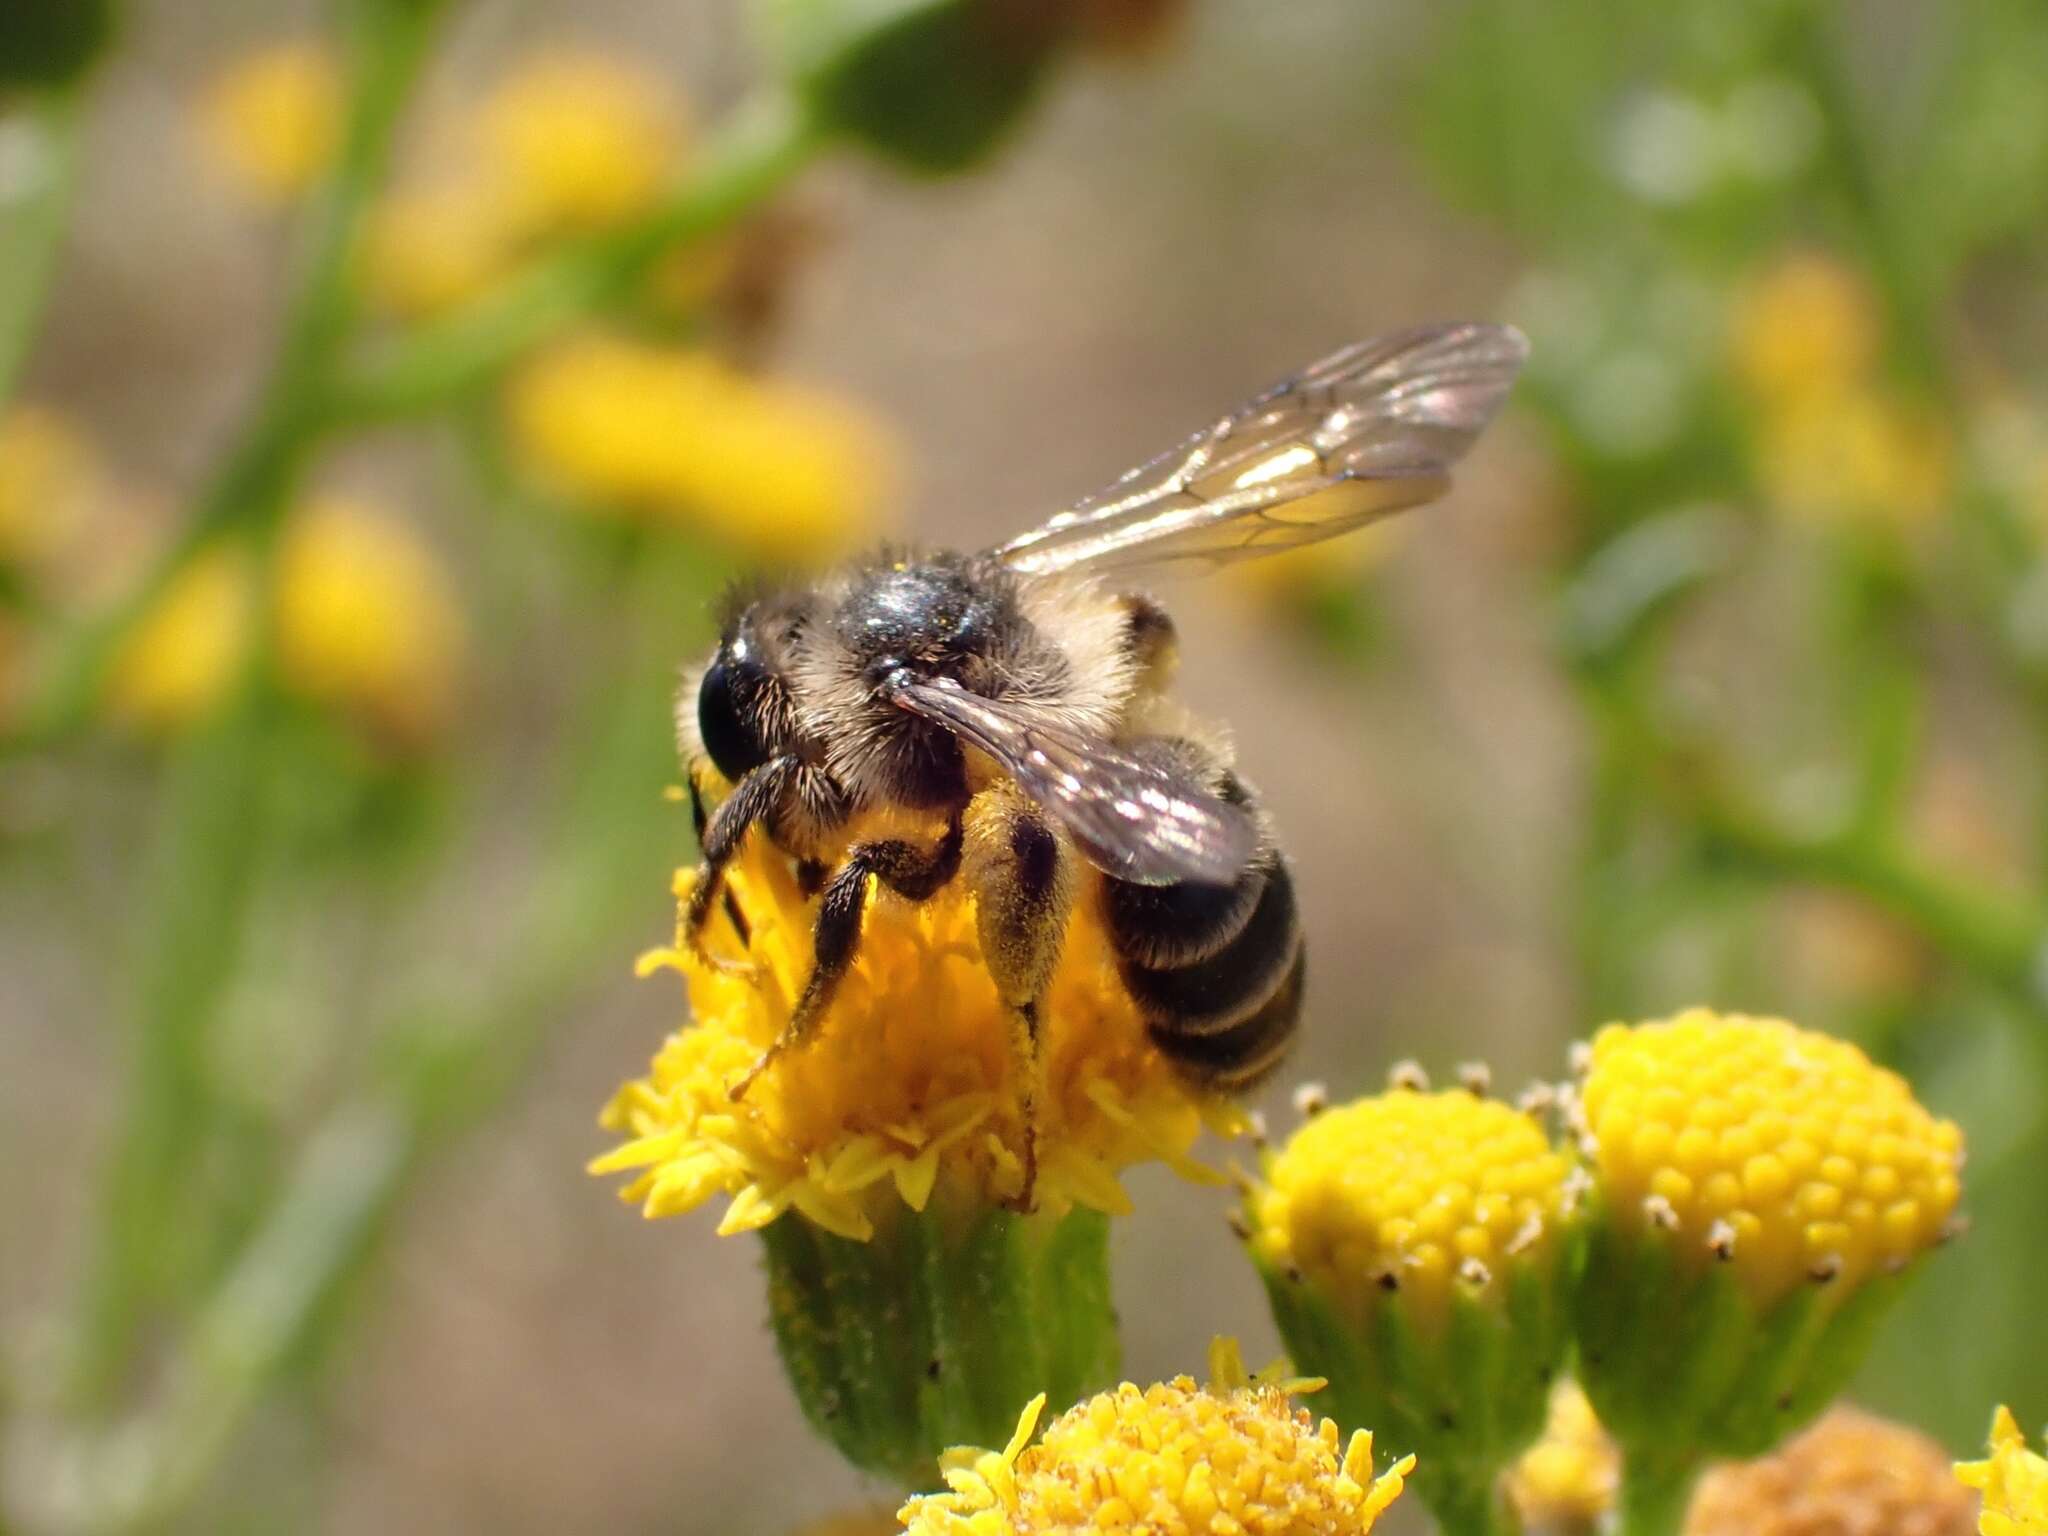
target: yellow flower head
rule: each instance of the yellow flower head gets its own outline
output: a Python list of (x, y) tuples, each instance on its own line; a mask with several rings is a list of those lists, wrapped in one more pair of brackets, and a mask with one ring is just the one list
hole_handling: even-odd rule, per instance
[(1708, 1473), (1695, 1494), (1684, 1525), (1685, 1536), (1971, 1536), (1975, 1501), (1954, 1481), (1945, 1452), (1925, 1436), (1898, 1424), (1847, 1407), (1835, 1409), (1777, 1453), (1755, 1461), (1730, 1464)]
[(0, 415), (0, 566), (47, 568), (92, 521), (108, 494), (107, 478), (97, 456), (83, 435), (63, 415), (42, 407), (21, 404)]
[(654, 75), (626, 63), (594, 54), (569, 52), (539, 56), (508, 75), (482, 104), (477, 120), (488, 176), (502, 188), (521, 228), (531, 232), (600, 229), (631, 217), (649, 207), (680, 162), (685, 142), (683, 112)]
[(1567, 1199), (1568, 1163), (1532, 1116), (1464, 1089), (1433, 1093), (1397, 1089), (1318, 1114), (1266, 1163), (1264, 1183), (1246, 1201), (1255, 1255), (1273, 1273), (1299, 1273), (1311, 1288), (1330, 1299), (1354, 1322), (1362, 1321), (1378, 1296), (1397, 1289), (1424, 1323), (1443, 1317), (1456, 1279), (1476, 1293), (1492, 1290), (1496, 1273), (1511, 1257), (1548, 1255), (1558, 1238)]
[(1695, 1009), (1664, 1022), (1606, 1028), (1594, 1039), (1582, 1092), (1584, 1125), (1603, 1198), (1623, 1224), (1671, 1230), (1699, 1261), (1726, 1260), (1758, 1304), (1767, 1304), (1810, 1280), (1830, 1281), (1841, 1295), (1867, 1276), (1899, 1268), (1942, 1238), (1959, 1199), (1963, 1141), (1957, 1125), (1928, 1114), (1898, 1074), (1876, 1068), (1856, 1046), (1784, 1022)]
[(506, 403), (512, 435), (535, 475), (572, 500), (702, 529), (759, 559), (815, 563), (868, 537), (893, 477), (894, 447), (875, 422), (835, 398), (794, 386), (752, 378), (703, 352), (652, 346), (618, 338), (588, 335), (546, 351), (515, 381)]
[(1983, 1493), (1979, 1529), (1983, 1536), (2048, 1536), (2048, 1459), (2029, 1450), (2016, 1420), (2008, 1408), (2001, 1406), (1995, 1414), (1990, 1440), (1990, 1457), (1983, 1461), (1957, 1465), (1955, 1474), (1964, 1484)]
[(1508, 1480), (1508, 1492), (1525, 1525), (1540, 1533), (1590, 1533), (1613, 1507), (1619, 1486), (1620, 1454), (1599, 1423), (1584, 1392), (1575, 1381), (1562, 1378), (1552, 1390), (1548, 1418), (1542, 1437), (1515, 1463)]
[(1921, 525), (1940, 514), (1950, 497), (1954, 476), (1954, 446), (1948, 426), (1935, 411), (1874, 386), (1858, 387), (1789, 405), (1759, 423), (1758, 475), (1772, 502), (1793, 516), (1815, 521), (1872, 516), (1901, 529)]
[(125, 640), (108, 677), (106, 701), (109, 714), (120, 724), (150, 734), (169, 733), (194, 723), (219, 703), (231, 685), (251, 636), (252, 598), (249, 563), (239, 550), (222, 549), (200, 556), (179, 574)]
[[(401, 523), (361, 503), (328, 495), (293, 512), (279, 549), (269, 616), (282, 686), (305, 700), (340, 710), (389, 745), (416, 746), (443, 724), (452, 701), (462, 650), (462, 624), (454, 595), (426, 547)], [(109, 678), (108, 709), (116, 720), (152, 733), (176, 731), (208, 713), (232, 686), (256, 616), (255, 572), (244, 550), (232, 548), (204, 553), (182, 572), (126, 641)]]
[[(809, 972), (812, 912), (780, 857), (754, 838), (729, 872), (727, 885), (749, 929), (753, 977), (710, 966), (682, 946), (647, 956), (642, 970), (673, 966), (687, 979), (694, 1022), (663, 1043), (647, 1076), (624, 1086), (602, 1114), (603, 1125), (632, 1139), (591, 1166), (594, 1173), (640, 1169), (622, 1193), (653, 1218), (692, 1209), (721, 1191), (733, 1197), (720, 1232), (760, 1228), (792, 1208), (825, 1230), (861, 1240), (871, 1236), (879, 1205), (924, 1209), (936, 1189), (981, 1206), (1021, 1193), (1021, 1123), (1008, 1066), (1008, 1020), (981, 958), (971, 900), (957, 881), (921, 907), (878, 898), (869, 906), (857, 960), (810, 1041), (782, 1055), (736, 1102), (729, 1093), (775, 1040)], [(1054, 1215), (1079, 1205), (1117, 1214), (1130, 1208), (1117, 1174), (1134, 1162), (1161, 1159), (1191, 1178), (1215, 1179), (1187, 1156), (1207, 1113), (1222, 1125), (1230, 1111), (1192, 1091), (1148, 1042), (1144, 1025), (1118, 980), (1099, 921), (1077, 909), (1044, 1007), (1047, 1087), (1040, 1109), (1036, 1201)], [(713, 930), (738, 943), (726, 919), (718, 918)], [(678, 895), (687, 895), (692, 872), (678, 876)]]
[(280, 549), (276, 601), (276, 634), (280, 672), (286, 685), (304, 697), (354, 714), (386, 741), (415, 745), (435, 735), (451, 711), (463, 647), (463, 624), (457, 599), (440, 564), (409, 526), (372, 507), (335, 495), (309, 502), (291, 521)]
[(1083, 1536), (1089, 1532), (1143, 1532), (1150, 1536), (1363, 1536), (1401, 1491), (1412, 1457), (1374, 1478), (1371, 1434), (1358, 1430), (1345, 1444), (1335, 1423), (1294, 1407), (1287, 1394), (1310, 1384), (1277, 1380), (1279, 1368), (1248, 1378), (1234, 1341), (1218, 1339), (1211, 1352), (1212, 1383), (1205, 1389), (1186, 1376), (1144, 1389), (1128, 1383), (1089, 1399), (1054, 1420), (1035, 1444), (1028, 1444), (1045, 1404), (1042, 1394), (1026, 1407), (1010, 1444), (1001, 1452), (957, 1450), (941, 1461), (950, 1492), (912, 1498), (898, 1515), (910, 1536)]
[(265, 202), (282, 202), (300, 195), (326, 168), (336, 151), (342, 112), (342, 87), (338, 63), (330, 49), (315, 42), (292, 42), (265, 48), (238, 60), (213, 82), (201, 103), (200, 122), (205, 145), (216, 161), (244, 192)]
[(1756, 276), (1736, 294), (1729, 334), (1730, 363), (1737, 379), (1767, 408), (1788, 407), (1840, 392), (1864, 378), (1876, 363), (1882, 338), (1882, 321), (1875, 295), (1862, 275), (1836, 259), (1819, 253), (1800, 253), (1785, 258)]
[(454, 181), (397, 191), (371, 211), (362, 246), (360, 276), (368, 295), (380, 308), (406, 320), (433, 316), (476, 297), (508, 272), (518, 257), (518, 238), (512, 211), (494, 188), (470, 182)]

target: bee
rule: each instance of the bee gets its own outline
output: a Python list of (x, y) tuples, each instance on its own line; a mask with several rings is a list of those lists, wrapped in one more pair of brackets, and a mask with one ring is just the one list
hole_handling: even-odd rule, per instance
[[(1298, 1029), (1306, 963), (1292, 880), (1263, 810), (1218, 733), (1172, 701), (1174, 623), (1136, 584), (1146, 573), (1248, 560), (1327, 538), (1443, 495), (1455, 464), (1498, 410), (1528, 352), (1524, 337), (1507, 326), (1460, 324), (1415, 329), (1348, 347), (1304, 369), (1033, 530), (985, 552), (887, 548), (812, 583), (746, 585), (727, 597), (716, 652), (688, 677), (677, 710), (703, 859), (682, 926), (700, 955), (726, 867), (749, 834), (764, 836), (792, 860), (802, 889), (816, 900), (813, 967), (780, 1037), (732, 1094), (813, 1031), (857, 953), (872, 885), (921, 903), (958, 879), (969, 883), (984, 962), (1011, 1021), (1010, 1055), (1024, 1127), (1024, 1208), (1031, 1204), (1041, 1070), (1040, 1007), (1076, 904), (1094, 903), (1127, 990), (1159, 1051), (1203, 1087), (1241, 1092), (1275, 1068)], [(908, 835), (901, 812), (922, 818), (929, 835)]]

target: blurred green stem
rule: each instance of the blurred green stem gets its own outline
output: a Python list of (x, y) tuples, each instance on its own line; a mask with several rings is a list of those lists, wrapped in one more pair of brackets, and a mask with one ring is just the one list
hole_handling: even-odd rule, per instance
[(699, 168), (674, 198), (634, 225), (592, 239), (540, 264), (454, 316), (410, 333), (336, 382), (326, 410), (338, 422), (355, 423), (414, 415), (461, 398), (489, 381), (527, 350), (564, 330), (622, 294), (665, 254), (679, 246), (725, 229), (762, 202), (808, 162), (824, 139), (797, 99), (775, 90), (738, 108)]
[[(269, 582), (265, 571), (244, 675), (231, 703), (182, 747), (167, 802), (139, 969), (133, 1079), (112, 1157), (100, 1244), (84, 1288), (86, 1303), (71, 1387), (81, 1403), (102, 1405), (120, 1385), (148, 1291), (159, 1288), (190, 1202), (188, 1196), (204, 1081), (207, 1026), (217, 1010), (240, 946), (249, 882), (261, 838), (266, 684), (262, 671)], [(27, 738), (43, 737), (88, 710), (129, 626), (194, 553), (233, 530), (267, 546), (310, 447), (308, 407), (353, 313), (346, 273), (357, 224), (385, 169), (396, 122), (442, 5), (421, 0), (365, 0), (357, 7), (356, 70), (341, 155), (312, 213), (307, 255), (262, 402), (178, 539), (135, 593), (85, 633), (45, 692), (31, 701)]]
[(307, 1350), (340, 1292), (368, 1259), (420, 1163), (519, 1083), (535, 1049), (587, 981), (594, 957), (617, 950), (644, 910), (658, 923), (658, 886), (645, 877), (668, 859), (666, 828), (681, 832), (680, 816), (659, 794), (672, 760), (666, 704), (677, 646), (676, 616), (692, 610), (674, 563), (655, 560), (628, 604), (634, 618), (632, 661), (605, 692), (590, 730), (570, 733), (565, 773), (575, 788), (542, 866), (545, 873), (495, 950), (509, 959), (479, 997), (421, 1009), (403, 1021), (397, 1061), (381, 1085), (335, 1112), (314, 1136), (281, 1196), (176, 1352), (169, 1400), (150, 1417), (149, 1459), (133, 1502), (101, 1513), (101, 1525), (136, 1530), (162, 1523), (198, 1493), (270, 1386)]
[(7, 401), (35, 336), (65, 230), (76, 172), (79, 127), (83, 114), (81, 94), (75, 85), (60, 92), (31, 98), (16, 108), (4, 127), (17, 137), (16, 154), (26, 161), (34, 184), (0, 191), (0, 304), (0, 403)]

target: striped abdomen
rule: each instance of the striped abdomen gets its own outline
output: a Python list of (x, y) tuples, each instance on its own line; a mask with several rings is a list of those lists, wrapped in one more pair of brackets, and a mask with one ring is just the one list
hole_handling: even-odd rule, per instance
[[(1296, 1031), (1302, 1001), (1304, 949), (1289, 872), (1281, 855), (1268, 844), (1230, 887), (1189, 884), (1145, 886), (1112, 879), (1103, 881), (1104, 922), (1118, 955), (1124, 985), (1146, 1019), (1151, 1039), (1164, 1054), (1202, 1083), (1234, 1091), (1251, 1087), (1279, 1064)], [(1226, 799), (1249, 805), (1250, 796), (1232, 774), (1224, 776), (1220, 788)]]

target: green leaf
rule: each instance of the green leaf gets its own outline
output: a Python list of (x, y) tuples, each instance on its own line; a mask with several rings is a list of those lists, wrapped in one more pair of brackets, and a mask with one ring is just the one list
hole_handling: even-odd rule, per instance
[(1025, 7), (992, 5), (985, 0), (762, 0), (776, 49), (819, 124), (920, 173), (938, 175), (965, 170), (988, 156), (1028, 108), (1063, 32)]
[[(64, 229), (75, 158), (77, 107), (68, 96), (53, 96), (0, 115), (0, 403), (8, 397), (19, 368), (33, 340)], [(6, 60), (5, 43), (0, 41), (0, 61)], [(0, 5), (24, 3), (20, 0), (0, 0)]]
[(65, 84), (76, 78), (107, 44), (113, 32), (114, 6), (111, 0), (0, 0), (0, 88)]

